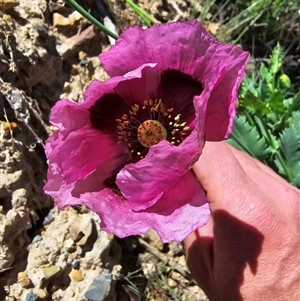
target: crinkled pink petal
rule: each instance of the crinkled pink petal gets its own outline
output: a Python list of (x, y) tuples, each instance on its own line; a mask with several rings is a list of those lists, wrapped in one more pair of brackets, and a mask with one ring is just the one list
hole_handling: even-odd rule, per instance
[(209, 205), (207, 204), (205, 194), (201, 186), (190, 171), (188, 172), (172, 187), (165, 192), (161, 199), (157, 202), (153, 208), (151, 207), (144, 211), (140, 212), (132, 211), (130, 205), (126, 200), (122, 200), (108, 189), (103, 190), (98, 196), (99, 201), (93, 203), (93, 211), (97, 212), (101, 220), (101, 228), (106, 231), (114, 234), (119, 237), (125, 237), (131, 235), (143, 234), (150, 229), (154, 229), (158, 234), (164, 243), (172, 240), (181, 241), (193, 231), (207, 223), (210, 213)]
[[(154, 207), (150, 207), (147, 211), (137, 212), (132, 210), (129, 202), (123, 200), (116, 194), (109, 189), (105, 188), (99, 192), (92, 192), (84, 193), (79, 197), (73, 195), (74, 183), (66, 185), (62, 177), (58, 173), (54, 178), (52, 174), (50, 179), (55, 179), (56, 185), (60, 189), (52, 190), (52, 196), (59, 209), (63, 209), (69, 206), (76, 205), (85, 205), (100, 216), (102, 229), (115, 235), (122, 238), (131, 235), (137, 235), (142, 234), (151, 229), (155, 230), (161, 238), (163, 242), (168, 242), (174, 240), (181, 241), (192, 232), (207, 223), (210, 213), (209, 205), (206, 201), (206, 197), (200, 184), (191, 172), (187, 172), (180, 180), (167, 190)], [(47, 172), (52, 173), (52, 169)]]
[(155, 92), (158, 84), (157, 77), (158, 72), (155, 64), (140, 64), (136, 69), (132, 70), (126, 74), (114, 77), (105, 82), (97, 81), (96, 80), (90, 83), (84, 93), (84, 101), (81, 105), (86, 108), (90, 108), (96, 101), (100, 99), (103, 95), (108, 94), (115, 92), (121, 95), (127, 103), (128, 103), (129, 107), (135, 103), (144, 101), (146, 99)]
[(209, 99), (205, 119), (205, 131), (207, 140), (212, 141), (220, 141), (229, 136), (232, 131), (233, 123), (236, 113), (236, 105), (238, 98), (238, 88), (245, 74), (245, 69), (249, 55), (247, 52), (240, 53), (241, 51), (234, 46), (226, 46), (222, 52), (217, 54), (215, 60), (218, 59), (223, 63), (223, 75), (221, 79), (214, 88)]
[(51, 180), (48, 181), (45, 187), (45, 192), (49, 194), (53, 198), (55, 203), (60, 210), (64, 209), (70, 206), (77, 205), (84, 205), (89, 208), (93, 208), (93, 204), (97, 198), (97, 192), (89, 192), (83, 193), (79, 196), (73, 194), (75, 183), (66, 184), (66, 183), (60, 174), (51, 169), (48, 169), (48, 176)]
[(123, 97), (125, 101), (130, 107), (135, 104), (142, 105), (144, 101), (152, 99), (156, 96), (159, 83), (160, 76), (159, 71), (156, 64), (145, 64), (123, 76), (127, 79), (119, 83), (114, 89), (114, 91)]
[[(197, 21), (189, 21), (187, 22), (176, 22), (165, 25), (157, 24), (146, 30), (135, 26), (124, 31), (113, 47), (108, 51), (99, 56), (106, 70), (110, 76), (121, 75), (145, 63), (156, 63), (159, 70), (163, 71), (169, 68), (177, 70), (190, 75), (200, 81), (204, 86), (211, 83), (206, 79), (212, 74), (221, 79), (212, 94), (208, 102), (205, 124), (206, 140), (218, 141), (228, 137), (232, 129), (237, 99), (237, 89), (244, 75), (245, 66), (250, 54), (245, 52), (233, 45), (225, 45), (220, 43), (210, 36), (202, 25)], [(224, 76), (220, 78), (220, 74), (217, 73), (215, 68), (216, 64), (220, 66)]]
[(50, 120), (51, 124), (59, 128), (65, 134), (79, 129), (89, 123), (89, 112), (84, 108), (83, 108), (76, 103), (66, 99), (58, 101), (52, 109), (50, 116)]
[(208, 33), (203, 25), (194, 19), (193, 21), (184, 22), (174, 22), (167, 24), (155, 24), (150, 28), (145, 30), (139, 27), (131, 27), (123, 31), (115, 45), (105, 52), (100, 54), (99, 57), (105, 69), (110, 76), (119, 76), (137, 68), (141, 65), (147, 63), (156, 63), (162, 72), (168, 68), (177, 70), (195, 77), (201, 81), (205, 78), (203, 76), (204, 70), (210, 69), (211, 65), (221, 62), (233, 64), (236, 59), (246, 60), (249, 54), (232, 45), (226, 45), (219, 42)]
[(151, 147), (146, 157), (136, 163), (127, 165), (118, 173), (116, 182), (122, 193), (128, 201), (135, 203), (147, 204), (151, 205), (153, 204), (152, 200), (165, 191), (175, 184), (191, 167), (199, 157), (201, 150), (199, 144), (197, 148), (198, 139), (196, 136), (196, 132), (194, 132), (185, 140), (178, 147), (174, 146), (165, 140)]
[[(103, 186), (103, 181), (112, 175), (119, 168), (126, 163), (127, 158), (124, 153), (121, 145), (116, 143), (110, 136), (86, 126), (78, 130), (70, 133), (66, 138), (61, 135), (54, 135), (56, 139), (50, 138), (46, 147), (52, 149), (48, 152), (49, 166), (50, 169), (55, 169), (63, 178), (66, 184), (85, 179), (91, 174), (100, 169), (101, 171), (89, 178), (89, 181), (84, 181), (84, 189), (87, 191), (97, 188), (98, 192)], [(49, 183), (45, 186), (45, 190), (50, 194)], [(51, 183), (51, 177), (48, 176), (48, 179)]]
[(117, 41), (115, 45), (110, 48), (108, 52), (101, 53), (99, 57), (105, 69), (110, 76), (119, 76), (137, 68), (139, 66), (146, 63), (158, 63), (160, 70), (173, 69), (179, 70), (184, 73), (192, 75), (190, 70), (194, 70), (194, 67), (198, 60), (203, 60), (208, 54), (211, 58), (215, 48), (210, 49), (210, 47), (217, 43), (207, 32), (201, 23), (197, 21), (191, 21), (187, 22), (175, 22), (163, 25), (157, 24), (146, 30), (139, 27), (132, 27), (124, 30)]

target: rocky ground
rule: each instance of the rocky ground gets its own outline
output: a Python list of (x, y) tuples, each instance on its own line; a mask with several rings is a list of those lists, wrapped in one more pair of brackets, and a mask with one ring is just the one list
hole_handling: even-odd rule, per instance
[[(90, 300), (94, 301), (109, 300), (208, 300), (191, 278), (186, 266), (183, 246), (177, 243), (162, 244), (155, 234), (151, 232), (142, 237), (131, 237), (121, 240), (100, 230), (97, 216), (85, 208), (71, 208), (58, 212), (50, 198), (43, 193), (43, 188), (47, 166), (44, 150), (45, 141), (54, 128), (49, 124), (48, 119), (51, 108), (58, 99), (66, 97), (75, 101), (81, 101), (84, 87), (93, 79), (106, 79), (107, 77), (97, 57), (100, 52), (111, 45), (107, 37), (92, 26), (78, 14), (58, 0), (0, 0), (0, 301), (71, 300)], [(111, 1), (109, 6), (98, 7), (93, 0), (80, 1), (93, 11), (95, 16), (113, 22), (117, 31), (129, 25), (142, 24), (134, 13), (120, 1)], [(153, 1), (150, 8), (148, 1), (140, 1), (141, 6), (147, 5), (154, 17), (161, 21), (181, 19), (188, 17), (189, 2), (180, 0), (172, 1)]]

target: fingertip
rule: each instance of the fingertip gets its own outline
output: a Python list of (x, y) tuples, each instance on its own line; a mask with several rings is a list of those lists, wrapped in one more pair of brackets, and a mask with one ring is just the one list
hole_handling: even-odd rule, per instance
[(224, 209), (234, 206), (234, 200), (240, 201), (243, 197), (249, 185), (249, 178), (226, 142), (222, 141), (223, 142), (207, 142), (204, 148), (201, 156), (197, 163), (193, 167), (194, 172), (207, 194), (208, 200), (211, 206), (212, 211), (216, 209)]

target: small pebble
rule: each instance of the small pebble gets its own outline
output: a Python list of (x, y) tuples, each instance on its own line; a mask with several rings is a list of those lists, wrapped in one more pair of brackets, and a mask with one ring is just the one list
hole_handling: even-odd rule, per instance
[(86, 298), (92, 301), (103, 301), (107, 295), (110, 289), (111, 281), (111, 274), (106, 273), (95, 277), (92, 283), (84, 295)]
[(79, 65), (82, 66), (87, 66), (88, 64), (88, 60), (86, 59), (82, 59), (81, 61), (80, 59)]
[(33, 292), (28, 292), (30, 293), (27, 293), (25, 297), (25, 301), (36, 301), (36, 297), (35, 294), (31, 293)]
[(78, 56), (79, 60), (81, 60), (86, 59), (87, 55), (84, 51), (79, 51)]
[(20, 272), (19, 272), (17, 276), (18, 278), (18, 283), (20, 283), (23, 288), (25, 288), (31, 285), (31, 281), (28, 277), (26, 272), (24, 271)]
[(19, 280), (23, 278), (27, 277), (27, 273), (24, 271), (20, 272), (17, 274), (18, 281)]
[(174, 288), (178, 286), (177, 282), (170, 278), (167, 280), (167, 282), (168, 286), (172, 288)]
[(39, 288), (36, 293), (37, 295), (40, 299), (44, 299), (47, 295), (47, 294), (43, 289)]
[(54, 266), (51, 266), (43, 268), (43, 273), (46, 279), (48, 279), (55, 275), (56, 274), (60, 271), (60, 267), (56, 266), (52, 265)]
[(63, 244), (64, 248), (69, 252), (71, 252), (75, 250), (75, 247), (73, 239), (69, 238), (70, 239), (65, 240)]
[(107, 233), (107, 237), (109, 240), (113, 240), (115, 236), (113, 235), (115, 234)]
[(79, 282), (83, 280), (84, 278), (81, 270), (73, 269), (71, 272), (71, 278), (75, 281)]
[(32, 27), (38, 31), (38, 32), (46, 34), (48, 33), (48, 29), (44, 26), (40, 26), (39, 24), (33, 24), (33, 25)]
[(43, 225), (47, 225), (51, 223), (53, 220), (54, 222), (54, 217), (50, 214), (49, 214), (44, 218), (43, 223)]
[(69, 235), (77, 244), (81, 246), (85, 245), (93, 230), (93, 221), (89, 215), (87, 214), (83, 214), (79, 216), (78, 216), (71, 225), (69, 229)]
[(79, 265), (79, 261), (77, 260), (73, 260), (75, 261), (72, 261), (71, 265), (73, 269), (78, 269)]
[(36, 235), (33, 239), (31, 243), (33, 244), (42, 240), (43, 240), (43, 237), (40, 235)]

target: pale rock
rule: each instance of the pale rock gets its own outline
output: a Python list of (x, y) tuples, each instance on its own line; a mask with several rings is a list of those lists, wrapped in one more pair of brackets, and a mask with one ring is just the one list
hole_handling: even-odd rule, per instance
[(84, 278), (84, 277), (81, 270), (73, 269), (72, 270), (70, 275), (73, 280), (77, 282), (79, 282), (83, 280)]
[(41, 299), (42, 299), (46, 298), (47, 294), (43, 289), (39, 288), (38, 290), (37, 288), (36, 295)]
[(143, 271), (146, 277), (151, 278), (153, 274), (155, 274), (157, 271), (157, 265), (153, 263), (147, 263), (143, 262), (142, 265)]
[(77, 217), (74, 221), (74, 223), (70, 226), (69, 233), (70, 237), (80, 246), (85, 245), (89, 237), (92, 233), (93, 225), (93, 221), (89, 215), (87, 214), (82, 214)]
[(105, 272), (104, 274), (96, 276), (88, 289), (85, 293), (84, 296), (88, 299), (92, 301), (103, 301), (107, 295), (110, 289), (111, 282), (112, 278), (110, 273)]
[(53, 13), (53, 25), (54, 27), (63, 26), (71, 26), (75, 24), (75, 22), (80, 21), (78, 20), (82, 19), (82, 15), (79, 12), (75, 11), (68, 16), (69, 17), (64, 17), (64, 16), (58, 13)]
[[(94, 222), (94, 214), (90, 212), (86, 213), (81, 213), (71, 208), (60, 211), (55, 208), (49, 212), (55, 218), (51, 223), (45, 226), (45, 231), (43, 235), (43, 240), (36, 244), (31, 245), (28, 256), (28, 262), (26, 271), (28, 275), (35, 287), (44, 287), (47, 291), (50, 281), (46, 279), (43, 270), (49, 269), (49, 263), (56, 267), (55, 272), (60, 268), (59, 272), (51, 276), (51, 282), (56, 281), (62, 282), (67, 279), (71, 279), (68, 289), (72, 290), (75, 294), (72, 300), (85, 300), (84, 294), (93, 281), (99, 274), (103, 273), (102, 266), (108, 265), (113, 267), (119, 261), (120, 255), (118, 248), (112, 253), (117, 257), (112, 258), (110, 254), (110, 248), (115, 246), (112, 240), (108, 239), (107, 233), (101, 231), (99, 225)], [(82, 226), (82, 231), (87, 234), (90, 232), (88, 224), (93, 222), (95, 230), (95, 234), (92, 240), (88, 240), (89, 245), (77, 246), (77, 251), (68, 255), (65, 245), (70, 246), (71, 244), (69, 233), (71, 227), (81, 220)], [(72, 297), (63, 290), (59, 289), (51, 293), (52, 301), (70, 301)], [(70, 273), (69, 267), (74, 261), (76, 257), (76, 264), (74, 264), (75, 269)], [(111, 290), (114, 290), (114, 283), (111, 283)]]
[(171, 278), (168, 278), (167, 283), (169, 287), (173, 288), (177, 286), (177, 282)]
[(71, 252), (75, 250), (75, 246), (74, 241), (72, 238), (70, 238), (68, 239), (63, 242), (63, 246), (66, 250), (67, 252)]
[(60, 270), (60, 267), (56, 266), (50, 266), (48, 267), (44, 267), (43, 269), (43, 273), (45, 278), (48, 279), (52, 277), (57, 274)]
[(18, 283), (20, 283), (23, 288), (25, 288), (31, 285), (31, 281), (28, 277), (26, 272), (24, 270), (23, 272), (19, 272), (17, 276), (18, 278)]

